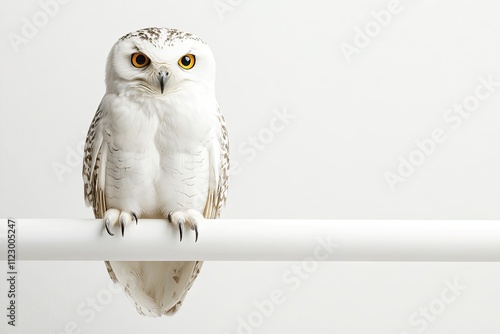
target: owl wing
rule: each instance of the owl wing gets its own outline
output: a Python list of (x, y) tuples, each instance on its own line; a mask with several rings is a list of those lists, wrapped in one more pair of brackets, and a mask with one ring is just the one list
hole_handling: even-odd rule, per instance
[(225, 120), (219, 108), (218, 111), (218, 117), (220, 128), (218, 139), (213, 146), (214, 155), (213, 159), (216, 161), (212, 164), (211, 177), (214, 180), (210, 184), (207, 201), (203, 213), (204, 217), (208, 219), (214, 219), (219, 218), (222, 208), (226, 201), (228, 185), (230, 163), (229, 160), (229, 143), (227, 130)]
[(88, 131), (84, 149), (84, 154), (82, 175), (84, 182), (84, 193), (85, 201), (87, 206), (92, 206), (96, 218), (102, 218), (106, 210), (106, 203), (104, 191), (105, 187), (105, 177), (107, 145), (103, 139), (103, 133), (101, 130), (101, 121), (103, 114), (102, 103), (98, 108)]
[[(83, 168), (82, 173), (84, 184), (84, 197), (87, 206), (92, 206), (95, 218), (103, 218), (107, 209), (105, 193), (105, 178), (107, 145), (103, 139), (103, 133), (101, 129), (102, 124), (101, 121), (103, 114), (102, 104), (100, 104), (89, 128), (86, 139), (84, 150)], [(113, 282), (117, 283), (117, 278), (113, 271), (109, 262), (105, 261), (106, 268), (110, 277)]]

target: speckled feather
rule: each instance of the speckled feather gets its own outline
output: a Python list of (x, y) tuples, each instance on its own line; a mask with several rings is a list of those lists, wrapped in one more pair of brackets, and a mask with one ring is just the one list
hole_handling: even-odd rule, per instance
[(133, 37), (137, 37), (141, 39), (150, 43), (156, 47), (161, 48), (165, 46), (172, 46), (174, 42), (178, 41), (182, 41), (188, 39), (204, 43), (201, 38), (193, 34), (188, 32), (184, 32), (176, 29), (168, 29), (162, 28), (152, 27), (150, 28), (146, 28), (133, 32), (127, 34), (120, 39), (121, 40), (129, 39)]

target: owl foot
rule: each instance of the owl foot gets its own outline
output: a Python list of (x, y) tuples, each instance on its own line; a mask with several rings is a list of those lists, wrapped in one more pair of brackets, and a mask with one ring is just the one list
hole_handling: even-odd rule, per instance
[(171, 211), (168, 215), (168, 221), (174, 225), (178, 226), (180, 237), (180, 241), (182, 241), (184, 229), (184, 225), (191, 229), (195, 231), (195, 243), (198, 239), (198, 222), (203, 220), (203, 215), (199, 212), (193, 209), (184, 209), (177, 211)]
[(110, 209), (105, 212), (104, 219), (104, 226), (107, 232), (110, 236), (114, 236), (111, 230), (112, 225), (120, 224), (121, 232), (123, 238), (124, 235), (125, 228), (131, 221), (135, 220), (136, 224), (138, 223), (138, 215), (134, 212), (128, 213), (130, 212), (121, 211), (117, 209)]

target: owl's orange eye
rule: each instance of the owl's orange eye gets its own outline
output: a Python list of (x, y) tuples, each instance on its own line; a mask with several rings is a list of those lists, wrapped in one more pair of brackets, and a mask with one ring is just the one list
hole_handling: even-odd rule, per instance
[(192, 54), (187, 54), (178, 59), (178, 63), (181, 68), (188, 70), (192, 68), (195, 64), (196, 60), (195, 56)]
[(131, 57), (131, 61), (134, 67), (135, 66), (137, 68), (142, 68), (146, 66), (150, 63), (150, 59), (145, 55), (141, 53), (133, 53)]

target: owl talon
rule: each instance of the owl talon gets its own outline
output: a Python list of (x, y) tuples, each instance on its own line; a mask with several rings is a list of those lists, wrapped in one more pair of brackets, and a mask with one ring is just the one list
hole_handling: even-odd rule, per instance
[(186, 227), (194, 231), (195, 233), (195, 242), (197, 242), (199, 234), (198, 229), (198, 222), (203, 220), (203, 215), (197, 211), (193, 209), (183, 209), (185, 210), (173, 211), (169, 212), (167, 216), (168, 221), (175, 226), (176, 224), (179, 231), (180, 237), (180, 241), (182, 241), (184, 233)]
[(120, 221), (121, 231), (122, 237), (124, 237), (125, 223), (124, 219), (122, 218)]
[(138, 224), (138, 217), (136, 213), (132, 213), (132, 215), (135, 221), (136, 225)]
[[(124, 236), (125, 228), (137, 215), (130, 212), (124, 211), (117, 209), (108, 209), (105, 213), (103, 219), (105, 228), (107, 232), (111, 237), (115, 235), (112, 231), (112, 229), (115, 229), (119, 224), (122, 237)], [(136, 220), (137, 222), (137, 217)]]
[(105, 220), (105, 228), (107, 232), (110, 236), (114, 236), (114, 232), (113, 234), (110, 230), (110, 220), (111, 219), (107, 218)]
[(179, 222), (178, 225), (180, 237), (180, 242), (182, 241), (183, 235), (183, 222)]

